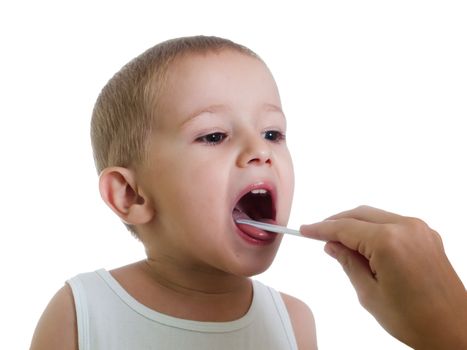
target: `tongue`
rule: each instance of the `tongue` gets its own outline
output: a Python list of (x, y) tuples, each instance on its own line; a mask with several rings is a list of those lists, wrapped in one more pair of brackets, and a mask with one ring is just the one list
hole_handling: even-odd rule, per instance
[[(263, 241), (269, 240), (274, 237), (276, 233), (265, 231), (258, 228), (253, 227), (249, 225), (236, 223), (237, 227), (244, 233), (249, 236), (255, 239)], [(252, 219), (248, 215), (243, 212), (234, 209), (233, 216), (234, 222), (238, 219)], [(257, 221), (272, 223), (274, 223), (274, 220), (268, 219), (254, 219)]]
[(237, 224), (241, 231), (251, 237), (255, 239), (263, 241), (267, 241), (269, 240), (277, 234), (269, 232), (251, 226), (249, 225), (241, 224)]

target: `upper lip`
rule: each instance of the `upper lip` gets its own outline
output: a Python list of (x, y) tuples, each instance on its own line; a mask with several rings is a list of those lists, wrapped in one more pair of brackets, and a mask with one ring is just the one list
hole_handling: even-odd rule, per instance
[(232, 213), (240, 199), (248, 193), (254, 190), (261, 189), (267, 190), (271, 197), (272, 203), (273, 216), (275, 216), (270, 219), (276, 220), (276, 211), (277, 189), (275, 185), (272, 181), (268, 180), (259, 180), (248, 185), (241, 190), (234, 199), (231, 209)]

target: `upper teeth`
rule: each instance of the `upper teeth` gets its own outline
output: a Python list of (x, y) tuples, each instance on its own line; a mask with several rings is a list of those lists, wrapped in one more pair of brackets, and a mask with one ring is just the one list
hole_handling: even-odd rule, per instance
[(256, 190), (252, 190), (251, 193), (254, 194), (266, 194), (267, 192), (267, 190), (263, 189), (254, 189)]

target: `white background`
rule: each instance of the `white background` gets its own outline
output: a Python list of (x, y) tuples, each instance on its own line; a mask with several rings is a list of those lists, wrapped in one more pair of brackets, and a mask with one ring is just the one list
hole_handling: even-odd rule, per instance
[[(0, 216), (2, 223), (1, 250), (0, 349), (24, 349), (28, 347), (35, 324), (48, 301), (66, 279), (78, 273), (103, 267), (112, 268), (143, 258), (143, 250), (99, 199), (91, 153), (88, 128), (93, 104), (102, 86), (123, 64), (157, 42), (178, 36), (202, 34), (226, 37), (252, 48), (268, 63), (278, 82), (289, 123), (288, 142), (294, 157), (297, 185), (290, 227), (311, 223), (343, 210), (366, 204), (407, 215), (420, 217), (442, 234), (448, 255), (463, 280), (467, 282), (466, 231), (467, 168), (466, 161), (467, 142), (465, 121), (467, 114), (467, 7), (463, 1), (342, 1), (231, 1), (125, 1), (16, 1), (0, 5), (0, 117), (1, 187)], [(315, 313), (320, 349), (402, 349), (406, 348), (383, 331), (376, 322), (358, 303), (355, 293), (339, 265), (322, 252), (323, 243), (287, 236), (273, 266), (260, 279), (307, 302)]]

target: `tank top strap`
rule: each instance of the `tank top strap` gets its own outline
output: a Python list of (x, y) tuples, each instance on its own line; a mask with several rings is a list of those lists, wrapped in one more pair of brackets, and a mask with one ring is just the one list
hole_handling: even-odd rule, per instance
[(264, 313), (263, 317), (266, 319), (276, 319), (281, 323), (276, 325), (276, 327), (280, 327), (284, 331), (290, 349), (298, 349), (292, 324), (285, 304), (280, 293), (276, 290), (256, 280), (253, 280), (254, 292), (257, 296), (258, 304), (259, 302), (258, 309)]

